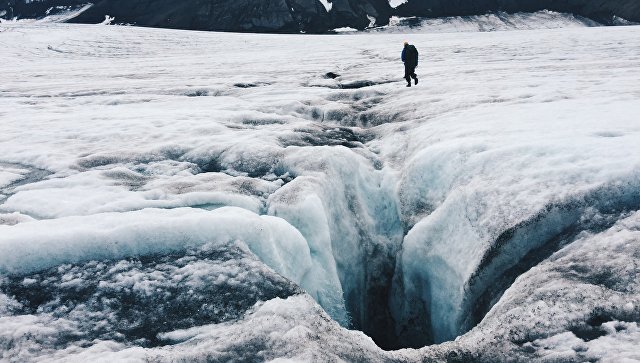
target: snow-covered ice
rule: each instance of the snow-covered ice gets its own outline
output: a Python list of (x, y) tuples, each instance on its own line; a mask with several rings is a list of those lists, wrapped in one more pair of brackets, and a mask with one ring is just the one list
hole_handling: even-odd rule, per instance
[[(637, 263), (640, 252), (640, 27), (551, 29), (484, 33), (297, 35), (210, 33), (96, 25), (25, 23), (0, 24), (0, 55), (4, 76), (0, 88), (0, 342), (4, 361), (244, 361), (248, 360), (487, 361), (525, 361), (535, 359), (578, 361), (637, 359), (640, 294)], [(404, 39), (420, 49), (419, 85), (406, 89), (399, 57)]]

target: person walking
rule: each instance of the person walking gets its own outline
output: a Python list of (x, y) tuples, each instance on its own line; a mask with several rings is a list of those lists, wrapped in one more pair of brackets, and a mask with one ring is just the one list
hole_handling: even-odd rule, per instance
[(418, 79), (415, 73), (415, 69), (418, 65), (418, 53), (417, 48), (413, 45), (409, 44), (408, 42), (404, 42), (404, 47), (402, 51), (401, 58), (404, 63), (405, 69), (405, 73), (404, 77), (407, 82), (407, 87), (411, 87), (411, 78), (413, 78), (416, 86), (418, 83)]

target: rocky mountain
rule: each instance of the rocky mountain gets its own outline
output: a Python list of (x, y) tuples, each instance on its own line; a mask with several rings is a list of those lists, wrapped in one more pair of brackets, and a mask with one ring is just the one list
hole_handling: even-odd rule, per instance
[[(386, 25), (392, 15), (430, 17), (477, 15), (495, 11), (518, 12), (531, 12), (545, 9), (570, 13), (590, 18), (606, 24), (615, 24), (617, 17), (632, 21), (640, 21), (640, 3), (636, 0), (472, 0), (447, 1), (443, 0), (409, 0), (402, 3), (386, 0), (185, 0), (181, 1), (167, 0), (95, 0), (91, 6), (69, 21), (80, 23), (95, 23), (103, 21), (107, 15), (114, 18), (114, 22), (141, 26), (199, 30), (211, 30), (257, 32), (304, 32), (319, 33), (342, 27), (350, 27), (361, 29), (374, 25)], [(6, 19), (19, 18), (39, 18), (57, 12), (81, 7), (92, 1), (82, 0), (6, 0), (0, 4), (0, 16)]]
[[(334, 28), (347, 26), (363, 29), (371, 25), (383, 25), (388, 23), (392, 10), (387, 0), (335, 0), (331, 1), (305, 0), (189, 0), (182, 1), (162, 0), (97, 0), (91, 7), (74, 18), (71, 22), (82, 23), (93, 23), (102, 22), (106, 15), (113, 17), (115, 22), (144, 26), (183, 29), (259, 32), (324, 32)], [(88, 2), (84, 0), (44, 0), (40, 1), (10, 0), (0, 4), (0, 16), (7, 18), (38, 18), (57, 10), (67, 10), (74, 7), (79, 8)]]

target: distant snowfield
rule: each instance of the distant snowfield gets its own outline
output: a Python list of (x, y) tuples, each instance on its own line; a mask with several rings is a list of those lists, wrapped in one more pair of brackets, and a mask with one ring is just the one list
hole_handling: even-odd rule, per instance
[[(586, 28), (481, 33), (415, 34), (366, 34), (331, 36), (211, 33), (110, 26), (17, 23), (0, 25), (0, 60), (3, 72), (0, 95), (0, 346), (6, 361), (327, 361), (506, 361), (540, 359), (571, 361), (640, 359), (640, 266), (640, 27)], [(419, 85), (406, 89), (399, 57), (404, 39), (420, 49)], [(364, 334), (344, 327), (363, 330), (384, 348), (420, 347), (386, 352)]]
[(389, 25), (366, 30), (370, 32), (401, 33), (433, 33), (456, 32), (486, 32), (495, 31), (549, 29), (603, 26), (592, 20), (570, 14), (547, 11), (540, 11), (533, 13), (520, 13), (510, 14), (502, 12), (471, 16), (432, 18), (405, 18), (391, 17)]

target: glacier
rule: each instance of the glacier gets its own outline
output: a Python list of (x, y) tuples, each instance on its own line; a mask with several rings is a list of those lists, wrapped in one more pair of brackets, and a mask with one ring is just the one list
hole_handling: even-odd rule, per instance
[[(2, 361), (382, 361), (387, 362), (604, 361), (640, 360), (640, 287), (638, 283), (640, 248), (640, 90), (640, 26), (594, 28), (572, 21), (571, 28), (428, 34), (387, 31), (336, 35), (288, 35), (213, 33), (114, 26), (19, 22), (0, 23), (3, 81), (0, 85), (0, 346)], [(420, 49), (419, 85), (405, 89), (399, 54), (405, 39)]]

